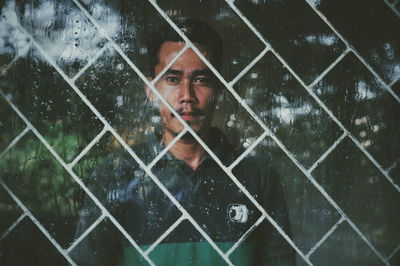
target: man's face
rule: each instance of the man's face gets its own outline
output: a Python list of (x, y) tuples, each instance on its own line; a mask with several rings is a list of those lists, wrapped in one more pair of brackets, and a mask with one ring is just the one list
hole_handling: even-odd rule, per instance
[[(206, 65), (196, 54), (192, 49), (187, 49), (174, 63), (157, 82), (156, 86), (160, 93), (165, 99), (190, 126), (196, 133), (202, 135), (209, 129), (215, 105), (217, 95), (217, 91), (215, 79), (212, 73)], [(159, 62), (154, 69), (156, 77), (168, 64), (181, 51), (185, 44), (181, 42), (166, 42), (161, 45), (159, 52)], [(164, 129), (166, 134), (177, 135), (184, 127), (165, 105), (160, 104), (160, 114)], [(204, 47), (200, 45), (195, 45), (209, 61), (210, 59), (209, 55)]]

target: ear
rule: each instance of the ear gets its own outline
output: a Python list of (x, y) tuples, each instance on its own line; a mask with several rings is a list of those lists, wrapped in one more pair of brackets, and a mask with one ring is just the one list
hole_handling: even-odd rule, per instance
[[(149, 101), (153, 103), (154, 101), (154, 96), (152, 91), (150, 87), (146, 84), (145, 85), (145, 89), (147, 97), (149, 100)], [(147, 77), (148, 81), (152, 81), (154, 79), (151, 77)]]

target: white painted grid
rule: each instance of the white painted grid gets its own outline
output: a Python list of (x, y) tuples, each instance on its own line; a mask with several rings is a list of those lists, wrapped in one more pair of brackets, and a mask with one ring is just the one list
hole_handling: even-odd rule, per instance
[(398, 4), (398, 0), (392, 1), (392, 3), (387, 0), (384, 0), (384, 1), (391, 10), (399, 17), (400, 17), (400, 11), (396, 8), (396, 4)]
[(343, 37), (341, 33), (338, 32), (331, 22), (327, 19), (325, 15), (314, 6), (311, 0), (305, 0), (309, 5), (315, 12), (329, 27), (346, 45), (358, 59), (369, 71), (383, 87), (384, 88), (398, 101), (396, 102), (400, 102), (400, 97), (396, 94), (393, 91), (383, 80), (377, 73), (370, 65), (361, 55), (350, 43), (348, 40)]
[(400, 81), (400, 73), (398, 76), (397, 74), (397, 78), (396, 76), (391, 83), (389, 85), (391, 88), (395, 83), (396, 85), (396, 82)]
[[(390, 89), (393, 84), (387, 85), (353, 47), (341, 36), (320, 11), (315, 8), (310, 1), (306, 0), (312, 8), (347, 46), (346, 50), (308, 86), (299, 77), (247, 19), (235, 6), (233, 1), (226, 0), (227, 3), (253, 32), (265, 45), (265, 49), (235, 77), (231, 82), (227, 82), (191, 42), (170, 19), (154, 0), (148, 0), (152, 5), (171, 26), (183, 39), (186, 43), (185, 47), (175, 58), (151, 83), (118, 46), (105, 32), (97, 22), (77, 0), (72, 0), (96, 27), (103, 36), (109, 41), (71, 80), (21, 26), (20, 30), (32, 40), (33, 44), (67, 82), (104, 125), (103, 129), (75, 159), (70, 164), (66, 164), (18, 109), (1, 91), (1, 94), (24, 121), (28, 126), (10, 144), (0, 156), (4, 154), (16, 144), (25, 134), (31, 130), (75, 180), (101, 209), (103, 214), (97, 220), (68, 250), (62, 249), (58, 244), (7, 186), (1, 179), (1, 184), (24, 211), (23, 215), (11, 226), (7, 232), (11, 231), (26, 215), (32, 220), (66, 259), (74, 265), (68, 254), (81, 241), (101, 222), (104, 217), (109, 217), (111, 221), (150, 264), (154, 265), (148, 255), (159, 243), (185, 219), (189, 220), (192, 224), (229, 265), (232, 265), (229, 256), (254, 228), (267, 218), (279, 232), (308, 264), (312, 265), (309, 259), (310, 255), (318, 249), (343, 221), (347, 221), (363, 240), (385, 264), (389, 264), (389, 259), (400, 249), (399, 245), (388, 258), (384, 258), (330, 196), (316, 181), (311, 174), (314, 169), (348, 136), (367, 157), (394, 186), (400, 192), (399, 186), (393, 181), (389, 175), (391, 167), (385, 170), (341, 123), (311, 89), (316, 84), (328, 73), (345, 57), (347, 53), (352, 52), (365, 66), (391, 95), (400, 103), (399, 97)], [(234, 246), (224, 254), (213, 241), (152, 173), (151, 169), (157, 162), (180, 138), (186, 132), (191, 133), (217, 163), (256, 206), (262, 212), (262, 216)], [(100, 140), (108, 130), (147, 173), (151, 178), (178, 208), (182, 212), (182, 216), (147, 250), (143, 252), (141, 249), (75, 174), (72, 170), (73, 166)], [(194, 132), (157, 91), (155, 84), (161, 75), (189, 48), (193, 49), (234, 97), (264, 130), (263, 134), (238, 158), (228, 167), (222, 164), (218, 157), (212, 152), (198, 135)], [(149, 165), (145, 165), (76, 86), (75, 81), (109, 48), (113, 48), (118, 52), (158, 98), (175, 115), (185, 128)], [(271, 51), (316, 101), (329, 115), (344, 132), (319, 159), (307, 170), (299, 163), (293, 155), (234, 90), (232, 86), (256, 64), (268, 51)], [(311, 249), (309, 253), (303, 254), (290, 238), (266, 212), (232, 173), (232, 169), (262, 141), (268, 134), (274, 141), (341, 215), (339, 220)], [(16, 61), (13, 60), (10, 66)]]
[[(237, 179), (229, 168), (225, 167), (216, 155), (212, 152), (198, 135), (188, 126), (186, 124), (180, 116), (177, 116), (196, 140), (202, 145), (205, 150), (224, 171), (257, 208), (263, 213), (275, 228), (297, 252), (305, 261), (311, 264), (301, 251), (297, 247), (292, 240), (266, 212), (262, 206), (257, 202), (247, 190)], [(163, 10), (159, 7), (155, 1), (149, 0), (149, 1), (161, 15), (182, 38), (185, 42), (189, 44), (191, 48), (197, 55), (208, 67), (219, 80), (229, 91), (242, 105), (250, 114), (257, 122), (262, 127), (271, 134), (273, 133), (269, 129), (259, 118), (248, 106), (225, 80), (221, 75), (207, 59), (198, 49), (184, 34), (172, 21)], [(175, 115), (175, 110), (166, 103), (170, 110)], [(158, 93), (155, 87), (151, 89)], [(163, 98), (160, 96), (161, 100)]]
[[(257, 36), (267, 45), (271, 46), (271, 51), (296, 79), (318, 103), (340, 127), (344, 132), (380, 171), (390, 182), (395, 187), (398, 192), (400, 188), (393, 180), (383, 168), (366, 150), (357, 140), (342, 124), (333, 114), (330, 110), (313, 92), (310, 87), (305, 84), (302, 80), (287, 63), (262, 36), (254, 27), (250, 22), (234, 5), (233, 1), (228, 1), (226, 1), (231, 7), (242, 19), (249, 27), (251, 30), (255, 31)], [(296, 165), (331, 204), (335, 208), (357, 233), (360, 237), (381, 260), (387, 265), (389, 265), (388, 260), (382, 256), (367, 238), (349, 218), (333, 199), (328, 194), (320, 184), (312, 177), (310, 172), (307, 172), (304, 168), (284, 146), (276, 136), (270, 135), (273, 139)], [(400, 102), (399, 98), (368, 64), (349, 43), (348, 41), (341, 36), (322, 13), (316, 9), (310, 0), (305, 0), (310, 6), (324, 21), (334, 32), (338, 36), (340, 37), (347, 47), (344, 54), (351, 50), (357, 57), (384, 87), (386, 89), (393, 95), (396, 100)], [(328, 73), (324, 71), (315, 80), (320, 80)], [(326, 158), (330, 151), (335, 149), (331, 147), (322, 157)], [(336, 141), (332, 146), (336, 147), (341, 141)], [(338, 64), (341, 60), (335, 60), (334, 65)], [(335, 66), (331, 65), (327, 69), (331, 69)], [(344, 58), (344, 56), (339, 56), (339, 58)], [(320, 159), (316, 161), (321, 162)]]
[(333, 233), (344, 220), (343, 215), (326, 233), (313, 247), (312, 246), (310, 250), (307, 254), (306, 257), (308, 257), (308, 258), (324, 243)]
[(81, 243), (81, 241), (85, 239), (87, 235), (91, 233), (97, 226), (99, 224), (103, 221), (106, 216), (105, 216), (103, 212), (102, 216), (101, 214), (98, 219), (90, 226), (87, 229), (82, 235), (78, 237), (70, 247), (66, 250), (68, 254), (69, 253), (80, 243)]
[(14, 147), (17, 142), (25, 135), (27, 134), (25, 133), (28, 133), (30, 129), (27, 127), (10, 143), (0, 154), (0, 158), (5, 154), (13, 147)]
[(332, 144), (332, 146), (328, 148), (324, 154), (307, 170), (308, 173), (311, 174), (313, 170), (317, 168), (328, 155), (340, 144), (347, 135), (345, 132)]
[[(187, 218), (192, 224), (210, 244), (221, 256), (230, 266), (232, 264), (229, 260), (218, 247), (197, 223), (181, 205), (162, 184), (158, 179), (136, 154), (129, 147), (122, 138), (109, 124), (105, 119), (82, 93), (76, 86), (43, 49), (21, 25), (18, 26), (19, 30), (32, 40), (32, 42), (35, 47), (57, 71), (74, 90), (103, 123), (125, 149), (138, 163), (168, 197)], [(51, 151), (54, 156), (74, 178), (78, 183), (85, 188), (85, 192), (102, 208), (103, 212), (106, 210), (92, 193), (89, 194), (89, 191), (79, 178), (73, 173), (71, 168), (67, 166), (53, 149), (23, 115), (3, 94), (4, 97), (23, 120), (29, 125), (32, 130), (47, 148)], [(193, 131), (168, 103), (162, 98), (154, 87), (154, 86), (136, 67), (110, 37), (106, 36), (103, 31), (103, 36), (107, 38), (113, 46), (113, 47), (131, 66), (136, 72), (147, 84), (165, 105), (168, 106), (185, 127), (193, 134), (195, 134)], [(107, 215), (130, 242), (145, 258), (152, 266), (153, 263), (148, 256), (146, 256), (136, 243), (125, 231), (115, 219), (112, 215), (107, 212)], [(91, 17), (93, 23), (102, 33), (101, 28)], [(77, 5), (89, 16), (90, 16), (78, 2)], [(198, 136), (196, 137), (205, 145)]]
[(266, 218), (265, 216), (261, 216), (245, 233), (226, 253), (227, 256), (230, 256), (235, 249), (250, 235), (250, 233), (254, 231), (256, 227), (262, 223)]
[(109, 42), (100, 49), (94, 57), (89, 60), (83, 68), (82, 67), (71, 80), (73, 82), (74, 82), (88, 69), (92, 66), (97, 59), (99, 59), (110, 46)]
[[(295, 78), (306, 90), (325, 111), (331, 118), (351, 139), (356, 145), (370, 160), (390, 182), (396, 189), (398, 191), (400, 191), (400, 187), (396, 184), (395, 184), (393, 180), (383, 168), (372, 156), (365, 148), (344, 126), (336, 117), (328, 107), (322, 102), (317, 95), (313, 92), (311, 87), (306, 85), (304, 82), (277, 51), (271, 47), (271, 51), (278, 59), (282, 64)], [(315, 9), (313, 5), (306, 0), (309, 4), (327, 24), (344, 42), (347, 46), (377, 79), (381, 83), (385, 86), (383, 87), (388, 90), (394, 97), (400, 103), (400, 98), (395, 94), (388, 85), (383, 82), (383, 81), (367, 63), (352, 47), (333, 27), (329, 22), (323, 15), (322, 13)], [(254, 27), (250, 22), (237, 8), (233, 3), (229, 3), (231, 7), (249, 27), (251, 30), (256, 31)], [(320, 80), (328, 73), (324, 71), (315, 80)], [(271, 46), (258, 32), (257, 36), (260, 36), (261, 40), (268, 45)], [(244, 106), (248, 106), (243, 100), (239, 102)], [(254, 113), (249, 111), (252, 116), (257, 116)], [(341, 60), (335, 60), (335, 63), (338, 64)], [(334, 66), (330, 65), (328, 68), (332, 69)], [(343, 52), (347, 54), (347, 49)], [(314, 82), (310, 83), (313, 84)]]
[[(219, 159), (209, 148), (203, 141), (179, 115), (159, 93), (152, 83), (149, 83), (147, 79), (139, 70), (135, 65), (119, 48), (110, 37), (101, 30), (101, 27), (93, 17), (82, 7), (78, 1), (73, 0), (76, 4), (89, 19), (99, 30), (103, 37), (110, 41), (115, 46), (113, 46), (135, 71), (158, 98), (185, 127), (187, 131), (191, 133), (194, 138), (202, 145), (205, 150), (214, 160), (227, 174), (257, 208), (263, 213), (279, 232), (298, 253), (305, 259), (304, 255), (293, 242), (290, 238), (279, 226), (265, 211), (262, 207), (251, 195), (247, 190), (237, 179), (227, 167), (226, 168)], [(133, 152), (131, 153), (129, 147), (126, 147), (128, 151), (143, 168), (150, 177), (170, 199), (184, 214), (186, 213), (189, 217), (188, 219), (201, 234), (229, 265), (232, 265), (229, 260), (205, 232), (199, 227), (197, 223), (166, 189), (150, 171), (150, 169), (146, 169), (144, 165), (142, 165), (140, 159)], [(182, 38), (210, 69), (225, 86), (233, 93), (240, 98), (221, 76), (218, 72), (202, 54), (168, 17), (154, 1), (150, 1), (156, 9), (164, 18), (176, 31)], [(262, 123), (259, 119), (253, 112), (253, 117), (261, 123)]]
[(186, 219), (185, 215), (183, 215), (175, 221), (158, 239), (147, 249), (146, 248), (145, 254), (148, 254), (153, 251), (155, 247), (163, 241), (170, 233)]
[(107, 128), (105, 126), (100, 133), (96, 136), (93, 139), (81, 152), (78, 156), (76, 156), (74, 160), (70, 163), (68, 165), (71, 169), (77, 164), (82, 157), (86, 155), (93, 146), (97, 144), (100, 140), (107, 132)]
[(386, 169), (386, 170), (388, 173), (392, 171), (393, 169), (397, 167), (397, 166), (400, 162), (400, 158), (396, 160), (391, 166)]
[(400, 251), (400, 244), (399, 244), (388, 257), (387, 259), (389, 260), (396, 255), (396, 253)]
[[(103, 214), (105, 214), (121, 232), (128, 240), (144, 257), (150, 264), (150, 265), (154, 265), (148, 256), (146, 256), (136, 243), (125, 230), (108, 211), (102, 204), (91, 192), (86, 186), (73, 171), (71, 167), (69, 167), (44, 138), (37, 130), (29, 121), (20, 111), (4, 94), (0, 89), (0, 94), (9, 104), (19, 116), (27, 125), (30, 129), (41, 142), (51, 153), (55, 158), (80, 186), (101, 210)], [(53, 238), (48, 238), (51, 242), (64, 256), (68, 256)], [(14, 194), (10, 194), (13, 198), (24, 211), (30, 211), (24, 207), (22, 203)], [(6, 190), (7, 192), (12, 193), (8, 188), (4, 182), (0, 178), (0, 182)], [(40, 229), (45, 231), (47, 233), (46, 236), (50, 234), (40, 225)], [(35, 223), (39, 223), (35, 217), (34, 219)], [(30, 216), (31, 220), (33, 218)]]
[(26, 214), (24, 213), (20, 215), (19, 218), (16, 219), (5, 232), (1, 235), (0, 240), (0, 241), (4, 240), (5, 237), (20, 223), (26, 216)]
[[(54, 246), (64, 257), (71, 265), (76, 265), (75, 263), (70, 257), (67, 253), (57, 242), (51, 235), (42, 225), (30, 211), (11, 190), (4, 182), (1, 178), (0, 180), (0, 184), (13, 199), (23, 211), (25, 215), (29, 217), (33, 223), (37, 226), (44, 235)], [(8, 233), (12, 231), (13, 227), (13, 225), (15, 228), (14, 224), (9, 228)], [(24, 217), (21, 216), (21, 221)], [(20, 222), (19, 220), (18, 223)]]

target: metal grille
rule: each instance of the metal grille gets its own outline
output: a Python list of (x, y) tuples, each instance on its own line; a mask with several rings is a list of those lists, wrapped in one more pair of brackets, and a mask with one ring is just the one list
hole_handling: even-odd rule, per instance
[[(343, 121), (342, 114), (338, 113), (329, 98), (321, 92), (321, 88), (329, 85), (328, 79), (346, 60), (356, 63), (363, 72), (368, 74), (388, 100), (397, 106), (400, 102), (397, 88), (400, 80), (400, 69), (399, 57), (395, 58), (391, 74), (381, 71), (382, 67), (379, 63), (374, 62), (358, 43), (348, 38), (348, 31), (335, 26), (336, 19), (326, 15), (323, 1), (306, 0), (303, 5), (314, 14), (332, 34), (336, 41), (343, 43), (343, 48), (323, 70), (315, 70), (313, 75), (305, 76), (303, 70), (290, 61), (274, 41), (270, 42), (265, 34), (240, 7), (246, 5), (241, 1), (226, 0), (225, 5), (262, 45), (261, 52), (231, 77), (224, 77), (207, 59), (174, 23), (169, 13), (158, 1), (149, 0), (150, 6), (176, 31), (187, 45), (154, 80), (149, 81), (143, 71), (112, 36), (104, 23), (80, 1), (72, 0), (71, 3), (77, 11), (81, 12), (93, 27), (98, 39), (102, 40), (103, 46), (95, 50), (78, 71), (68, 73), (60, 66), (37, 36), (18, 21), (17, 17), (4, 21), (10, 29), (26, 37), (26, 42), (13, 59), (9, 60), (2, 70), (4, 76), (29, 49), (34, 49), (62, 78), (90, 111), (100, 122), (101, 131), (88, 143), (84, 143), (82, 149), (68, 160), (63, 153), (48, 141), (44, 133), (35, 126), (28, 116), (13, 99), (12, 92), (8, 92), (3, 83), (1, 94), (5, 105), (23, 121), (20, 132), (12, 139), (8, 140), (0, 155), (4, 159), (25, 136), (33, 134), (62, 167), (101, 210), (101, 214), (84, 233), (67, 246), (61, 245), (51, 232), (51, 225), (47, 225), (40, 220), (31, 209), (27, 199), (21, 199), (5, 180), (7, 173), (3, 173), (0, 183), (3, 189), (2, 193), (12, 199), (10, 205), (16, 204), (21, 212), (1, 234), (0, 241), (4, 241), (27, 219), (32, 221), (54, 248), (72, 265), (77, 265), (69, 255), (81, 242), (107, 218), (112, 222), (115, 226), (150, 265), (155, 265), (149, 254), (175, 229), (184, 221), (189, 221), (228, 265), (233, 265), (231, 255), (252, 231), (265, 220), (269, 221), (296, 252), (298, 257), (296, 262), (311, 265), (324, 263), (313, 257), (316, 253), (330, 252), (327, 242), (334, 241), (336, 232), (348, 227), (347, 236), (358, 238), (380, 263), (394, 266), (399, 255), (400, 240), (397, 235), (397, 246), (393, 247), (391, 243), (386, 245), (385, 238), (380, 242), (373, 239), (359, 223), (359, 219), (354, 220), (348, 212), (348, 208), (345, 202), (326, 186), (326, 180), (316, 177), (321, 174), (317, 170), (324, 164), (329, 164), (332, 169), (344, 167), (327, 160), (335, 153), (343, 153), (342, 145), (347, 144), (353, 147), (352, 153), (357, 153), (371, 170), (384, 184), (382, 190), (397, 199), (400, 188), (395, 178), (400, 158), (394, 159), (396, 153), (387, 161), (371, 148), (371, 140), (360, 138), (353, 126)], [(223, 251), (174, 197), (152, 171), (153, 167), (183, 135), (189, 131), (239, 188), (260, 211), (262, 215), (241, 239), (227, 251)], [(263, 131), (258, 137), (254, 137), (244, 153), (228, 166), (224, 165), (214, 153), (174, 110), (155, 88), (155, 84), (170, 66), (189, 48), (194, 50), (224, 86), (228, 95), (240, 105)], [(181, 212), (181, 217), (173, 224), (147, 249), (143, 250), (87, 187), (74, 168), (100, 141), (104, 137), (110, 134), (134, 159)], [(88, 73), (96, 61), (110, 50), (122, 58), (123, 62), (132, 69), (141, 80), (179, 120), (185, 128), (169, 145), (148, 164), (131, 150), (127, 140), (98, 109), (78, 85), (80, 76)], [(337, 215), (334, 222), (306, 249), (301, 246), (301, 234), (297, 237), (295, 228), (291, 237), (283, 230), (239, 181), (232, 171), (241, 161), (265, 141), (269, 141), (278, 148), (295, 168), (328, 203), (333, 212)], [(294, 152), (286, 139), (282, 139), (279, 133), (262, 116), (237, 88), (245, 77), (253, 74), (252, 70), (267, 56), (274, 58), (276, 64), (281, 64), (299, 85), (301, 91), (334, 125), (338, 133), (334, 140), (314, 159), (307, 161)], [(386, 6), (397, 23), (400, 17), (399, 2), (386, 0), (379, 3)], [(354, 119), (356, 126), (369, 123), (368, 118), (360, 116)], [(394, 206), (394, 213), (399, 213), (398, 205), (384, 201), (382, 205)], [(400, 147), (394, 142), (394, 151)], [(400, 132), (393, 132), (395, 138)], [(263, 1), (252, 1), (256, 4)], [(360, 12), (366, 11), (360, 7)], [(374, 130), (375, 123), (370, 128)], [(379, 243), (384, 243), (382, 248)]]

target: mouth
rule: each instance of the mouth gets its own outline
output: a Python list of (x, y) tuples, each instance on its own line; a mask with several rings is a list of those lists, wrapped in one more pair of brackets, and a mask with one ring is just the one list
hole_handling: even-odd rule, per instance
[(195, 112), (189, 111), (182, 111), (184, 112), (180, 112), (179, 115), (186, 121), (191, 121), (197, 119), (199, 116), (199, 114)]
[(186, 121), (192, 121), (197, 119), (201, 117), (202, 116), (202, 112), (201, 111), (196, 109), (192, 109), (186, 110), (182, 108), (183, 109), (177, 110), (177, 111), (180, 116)]

